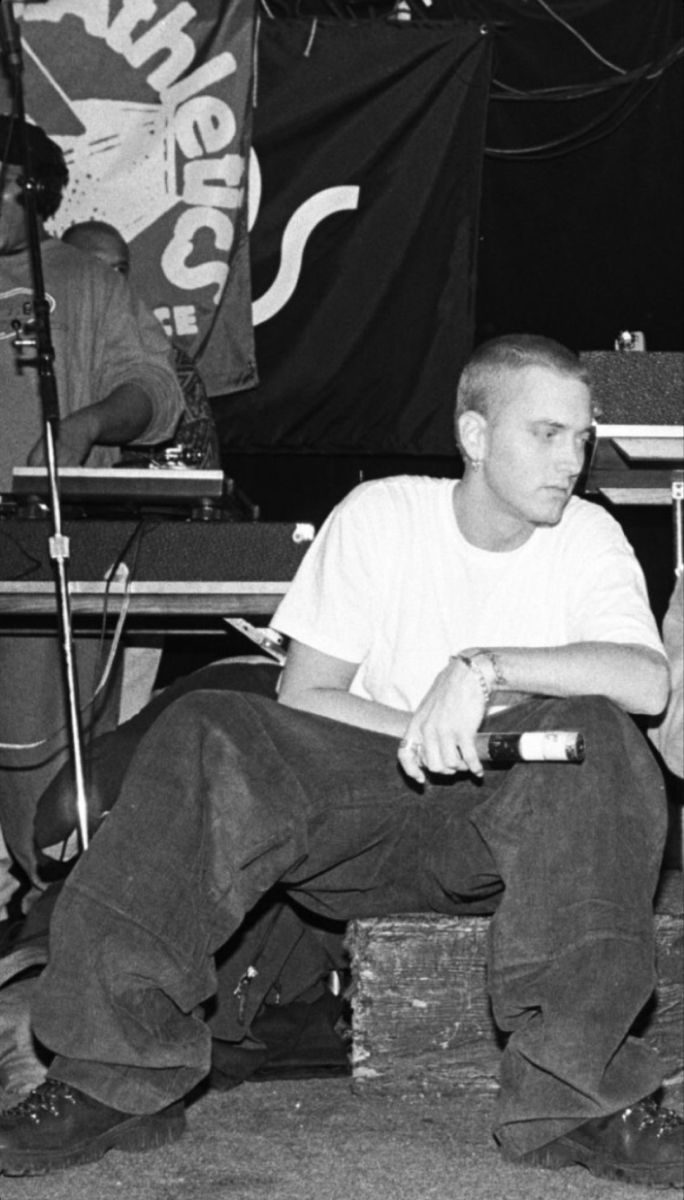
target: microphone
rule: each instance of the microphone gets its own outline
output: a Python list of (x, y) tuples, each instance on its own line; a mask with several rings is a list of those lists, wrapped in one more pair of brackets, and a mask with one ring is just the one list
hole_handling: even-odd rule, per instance
[(577, 731), (557, 730), (546, 731), (477, 733), (474, 739), (478, 756), (482, 762), (497, 765), (507, 765), (519, 762), (545, 761), (583, 763), (585, 756), (585, 743), (583, 734)]
[(0, 53), (6, 65), (8, 72), (13, 76), (21, 72), (23, 63), (22, 56), (21, 37), (18, 23), (15, 19), (12, 0), (0, 0)]

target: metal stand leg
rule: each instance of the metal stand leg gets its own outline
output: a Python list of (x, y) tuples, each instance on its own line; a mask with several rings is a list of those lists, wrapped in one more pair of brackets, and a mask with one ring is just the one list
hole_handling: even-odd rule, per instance
[(671, 487), (672, 493), (673, 516), (674, 554), (674, 570), (677, 577), (684, 571), (684, 542), (683, 519), (684, 483), (684, 470), (677, 470), (672, 473), (672, 483)]

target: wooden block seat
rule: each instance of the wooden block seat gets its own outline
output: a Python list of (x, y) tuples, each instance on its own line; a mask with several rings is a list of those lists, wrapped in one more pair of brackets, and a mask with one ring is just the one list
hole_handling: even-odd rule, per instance
[[(486, 949), (490, 917), (451, 917), (417, 913), (351, 921), (347, 935), (352, 977), (352, 1086), (356, 1092), (453, 1094), (465, 1089), (475, 1100), (489, 1098), (496, 1092), (503, 1039), (493, 1022), (486, 990)], [(669, 1102), (681, 1103), (684, 1030), (684, 925), (681, 871), (670, 871), (663, 877), (656, 904), (657, 964), (658, 984), (656, 995), (641, 1015), (634, 1031), (656, 1045), (663, 1061)]]

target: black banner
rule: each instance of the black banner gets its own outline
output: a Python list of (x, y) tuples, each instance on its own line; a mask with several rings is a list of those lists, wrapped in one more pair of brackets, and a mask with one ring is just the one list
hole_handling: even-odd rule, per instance
[(250, 197), (253, 316), (260, 385), (215, 402), (222, 443), (233, 450), (281, 450), (335, 453), (447, 453), (451, 446), (455, 377), (472, 344), (478, 203), (490, 66), (490, 41), (477, 24), (461, 22), (397, 25), (387, 21), (263, 20), (258, 26)]

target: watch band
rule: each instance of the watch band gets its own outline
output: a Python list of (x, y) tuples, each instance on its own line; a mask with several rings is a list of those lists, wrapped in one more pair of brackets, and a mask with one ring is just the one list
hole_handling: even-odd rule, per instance
[(481, 656), (485, 657), (491, 665), (493, 676), (490, 685), (490, 690), (507, 689), (507, 681), (501, 669), (500, 661), (497, 655), (494, 651), (487, 649), (477, 649), (472, 656), (474, 658)]
[(459, 654), (453, 657), (463, 662), (473, 673), (477, 679), (484, 695), (486, 707), (491, 701), (492, 690), (483, 671), (475, 660), (475, 656), (470, 657), (463, 654)]

